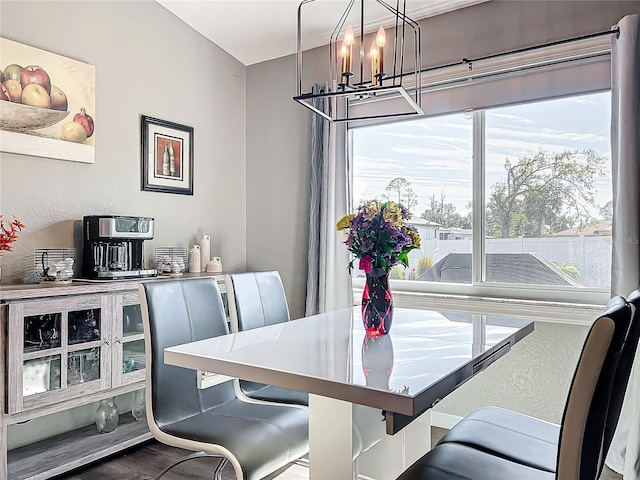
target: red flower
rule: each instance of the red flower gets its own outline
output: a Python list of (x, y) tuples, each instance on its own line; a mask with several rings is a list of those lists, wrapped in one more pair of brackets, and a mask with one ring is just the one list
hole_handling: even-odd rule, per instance
[(10, 245), (18, 239), (18, 233), (20, 233), (25, 226), (18, 218), (12, 215), (13, 219), (10, 221), (4, 218), (5, 217), (0, 213), (0, 256), (3, 251), (12, 251), (12, 246)]
[(362, 270), (367, 274), (371, 271), (373, 262), (373, 258), (367, 255), (366, 255), (361, 258), (360, 257), (359, 266), (360, 270)]

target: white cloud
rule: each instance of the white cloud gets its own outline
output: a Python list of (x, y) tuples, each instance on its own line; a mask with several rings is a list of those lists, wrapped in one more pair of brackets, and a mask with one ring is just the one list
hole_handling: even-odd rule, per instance
[[(563, 141), (564, 146), (568, 142), (582, 143), (593, 142), (600, 142), (607, 141), (608, 137), (594, 133), (583, 133), (563, 132), (555, 130), (542, 128), (537, 128), (534, 130), (529, 129), (523, 130), (509, 129), (497, 127), (488, 128), (487, 136), (491, 139), (501, 136), (521, 138), (525, 142), (532, 139), (549, 141), (554, 140)], [(583, 146), (576, 148), (585, 148)]]
[(531, 119), (524, 117), (516, 115), (506, 114), (500, 113), (490, 112), (486, 115), (489, 117), (496, 117), (505, 119), (520, 123), (526, 124), (530, 124), (535, 123)]
[(600, 105), (600, 103), (593, 100), (582, 97), (578, 97), (578, 98), (569, 99), (575, 103), (577, 104), (594, 105)]

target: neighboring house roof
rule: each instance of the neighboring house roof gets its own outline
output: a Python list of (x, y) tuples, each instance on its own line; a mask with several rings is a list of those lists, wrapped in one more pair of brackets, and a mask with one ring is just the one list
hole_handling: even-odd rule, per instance
[(576, 227), (564, 230), (553, 234), (553, 236), (612, 236), (612, 220), (602, 220), (591, 225), (587, 225), (583, 227)]
[(413, 216), (407, 223), (415, 225), (421, 225), (437, 227), (441, 225), (440, 224), (430, 221), (420, 217)]
[(441, 232), (448, 232), (454, 235), (461, 236), (466, 236), (471, 237), (473, 232), (472, 229), (467, 229), (452, 227), (442, 227), (438, 230)]
[[(503, 283), (545, 285), (572, 286), (584, 286), (566, 274), (542, 256), (534, 253), (487, 253), (486, 258), (486, 281)], [(431, 268), (422, 274), (417, 280), (428, 281), (462, 283), (471, 283), (471, 253), (450, 253), (440, 260)]]

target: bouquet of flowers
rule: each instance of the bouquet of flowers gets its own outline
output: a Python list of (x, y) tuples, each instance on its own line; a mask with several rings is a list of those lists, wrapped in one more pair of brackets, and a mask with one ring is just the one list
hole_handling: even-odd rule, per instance
[(0, 257), (4, 251), (12, 251), (12, 247), (11, 244), (17, 240), (19, 234), (25, 226), (18, 218), (12, 215), (13, 219), (10, 221), (5, 218), (1, 213), (0, 216)]
[[(345, 242), (347, 249), (359, 259), (359, 268), (368, 274), (373, 268), (380, 268), (387, 272), (396, 264), (401, 263), (408, 268), (408, 253), (412, 250), (420, 247), (420, 237), (415, 227), (406, 223), (411, 217), (410, 212), (401, 205), (391, 201), (384, 202), (376, 200), (371, 200), (362, 203), (355, 214), (349, 214), (340, 219), (336, 226), (336, 231), (344, 230), (348, 237)], [(349, 273), (353, 268), (353, 259), (348, 265)]]

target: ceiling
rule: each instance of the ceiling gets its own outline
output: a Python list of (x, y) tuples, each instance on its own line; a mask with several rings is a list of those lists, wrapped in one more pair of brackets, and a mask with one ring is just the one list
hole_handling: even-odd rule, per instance
[[(296, 52), (298, 0), (156, 0), (163, 6), (197, 31), (247, 66), (291, 54)], [(331, 33), (347, 3), (345, 0), (318, 0), (305, 6), (303, 10), (303, 49), (328, 44)], [(407, 0), (407, 15), (416, 20), (440, 14), (484, 2), (489, 0)], [(379, 21), (383, 23), (384, 16)]]

